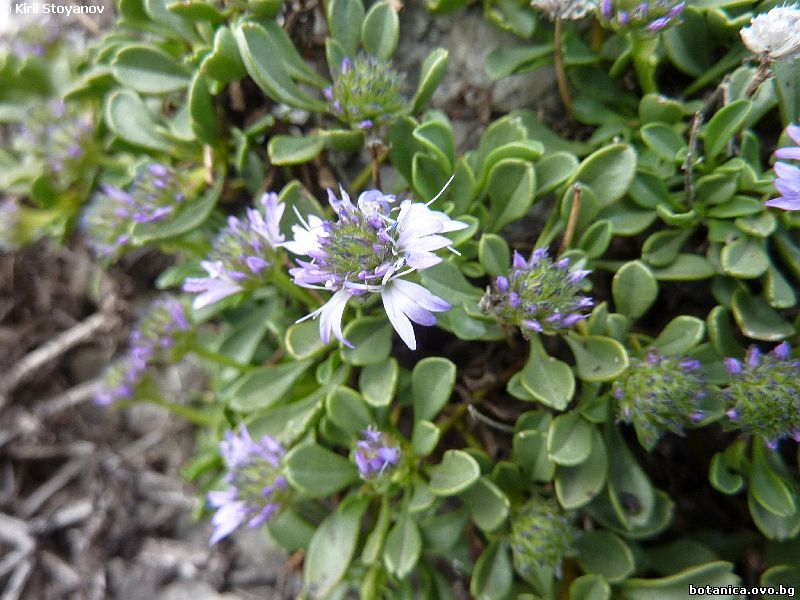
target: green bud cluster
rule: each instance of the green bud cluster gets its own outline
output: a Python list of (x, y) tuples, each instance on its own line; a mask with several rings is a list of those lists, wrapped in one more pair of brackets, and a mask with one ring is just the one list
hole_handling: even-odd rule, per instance
[(743, 431), (761, 436), (770, 448), (775, 449), (782, 438), (791, 437), (800, 442), (800, 360), (790, 358), (790, 346), (785, 341), (768, 354), (762, 354), (756, 346), (750, 348), (743, 363), (731, 357), (726, 360), (726, 366), (732, 382), (722, 391), (730, 408), (725, 412), (734, 425)]
[(569, 518), (565, 515), (555, 499), (535, 496), (514, 512), (511, 524), (511, 532), (509, 540), (515, 569), (523, 577), (527, 579), (535, 578), (535, 572), (542, 569), (551, 571), (559, 578), (563, 559), (571, 550), (577, 534), (577, 530)]
[(390, 62), (359, 54), (353, 61), (345, 57), (339, 73), (335, 73), (333, 86), (325, 89), (324, 94), (330, 105), (331, 111), (338, 119), (360, 129), (370, 129), (390, 120), (399, 114), (404, 106), (404, 101), (400, 94), (403, 76), (395, 71)]
[(698, 361), (682, 357), (667, 357), (651, 350), (644, 360), (633, 358), (624, 378), (614, 383), (614, 396), (618, 402), (618, 419), (633, 424), (640, 442), (647, 450), (651, 450), (665, 431), (682, 434), (685, 427), (703, 420), (707, 416), (702, 404), (708, 393)]

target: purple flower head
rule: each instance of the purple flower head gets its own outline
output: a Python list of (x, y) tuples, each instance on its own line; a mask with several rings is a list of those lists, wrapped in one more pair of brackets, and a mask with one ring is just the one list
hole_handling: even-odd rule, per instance
[(21, 213), (19, 202), (15, 199), (2, 197), (0, 200), (0, 252), (17, 250), (22, 242), (21, 237), (21, 231), (19, 226)]
[(138, 321), (130, 337), (130, 355), (143, 361), (146, 366), (161, 362), (173, 362), (177, 357), (174, 353), (182, 351), (180, 347), (187, 337), (192, 328), (183, 305), (175, 298), (168, 297), (153, 302)]
[(294, 239), (281, 245), (296, 255), (310, 257), (310, 261), (298, 259), (297, 266), (289, 270), (296, 285), (335, 292), (328, 302), (305, 318), (320, 318), (320, 336), (327, 344), (332, 333), (342, 343), (349, 345), (342, 332), (342, 316), (350, 297), (380, 293), (386, 313), (395, 329), (409, 348), (416, 349), (416, 341), (411, 322), (428, 326), (436, 323), (433, 313), (448, 310), (450, 305), (420, 285), (400, 279), (413, 271), (426, 269), (442, 262), (436, 251), (450, 246), (451, 240), (441, 234), (466, 228), (466, 224), (452, 220), (444, 213), (432, 210), (425, 204), (406, 200), (401, 203), (396, 218), (390, 208), (395, 198), (373, 190), (362, 193), (355, 205), (342, 189), (340, 200), (329, 190), (329, 201), (338, 218), (337, 222), (325, 221), (311, 214), (302, 224), (293, 227)]
[(214, 304), (227, 297), (242, 291), (266, 284), (267, 269), (272, 264), (275, 252), (284, 242), (284, 237), (280, 232), (280, 223), (286, 205), (278, 202), (276, 193), (266, 193), (259, 199), (256, 208), (247, 208), (244, 218), (230, 216), (226, 227), (219, 232), (213, 244), (213, 249), (206, 259), (199, 264), (206, 273), (205, 277), (187, 277), (182, 289), (187, 292), (200, 294), (193, 301), (193, 307), (199, 309)]
[(613, 29), (623, 29), (641, 35), (650, 35), (658, 33), (674, 23), (682, 13), (686, 5), (684, 1), (666, 0), (601, 0), (599, 8), (599, 15), (601, 23)]
[(402, 113), (405, 103), (400, 94), (403, 77), (394, 70), (389, 62), (365, 55), (359, 55), (354, 59), (345, 58), (339, 72), (333, 72), (333, 85), (323, 90), (323, 94), (330, 108), (329, 112), (338, 119), (359, 130), (368, 130), (387, 122)]
[(644, 360), (633, 358), (623, 378), (614, 383), (614, 396), (618, 402), (618, 419), (634, 425), (640, 444), (650, 451), (666, 431), (681, 435), (686, 427), (694, 425), (704, 420), (707, 414), (703, 404), (707, 394), (707, 386), (698, 361), (684, 357), (665, 356), (654, 350), (649, 350)]
[(209, 492), (208, 501), (217, 510), (212, 518), (213, 532), (209, 543), (213, 545), (230, 534), (241, 525), (256, 527), (266, 522), (276, 515), (289, 499), (288, 483), (282, 472), (285, 451), (279, 443), (268, 435), (255, 442), (243, 425), (238, 434), (228, 432), (220, 445), (220, 451), (228, 469), (224, 479), (229, 485), (228, 489)]
[(731, 358), (725, 360), (731, 379), (730, 383), (722, 392), (729, 407), (726, 414), (744, 432), (758, 435), (766, 442), (777, 444), (781, 439), (794, 437), (795, 432), (800, 431), (800, 361), (790, 360), (791, 348), (785, 341), (768, 353), (762, 353), (754, 346), (749, 349), (743, 363)]
[(187, 191), (191, 191), (192, 185), (188, 175), (161, 164), (151, 163), (143, 166), (126, 190), (107, 184), (103, 184), (87, 206), (82, 216), (82, 229), (88, 244), (97, 257), (111, 261), (118, 259), (131, 245), (131, 234), (135, 228), (145, 226), (175, 217), (180, 209), (179, 206)]
[(362, 431), (363, 439), (357, 443), (357, 449), (353, 455), (362, 479), (369, 480), (391, 473), (400, 462), (401, 454), (400, 448), (396, 446), (390, 437), (386, 434), (378, 430), (372, 424), (366, 430)]
[[(791, 211), (800, 210), (800, 168), (785, 162), (778, 162), (773, 166), (776, 177), (774, 185), (780, 196), (765, 202), (766, 206), (778, 208)], [(800, 160), (800, 146), (789, 146), (778, 149), (775, 153), (777, 158), (788, 160)], [(787, 128), (787, 134), (796, 144), (800, 144), (800, 126), (790, 124)]]
[(129, 356), (127, 356), (115, 361), (104, 370), (102, 383), (94, 395), (94, 403), (103, 406), (108, 406), (121, 401), (129, 400), (133, 398), (139, 385), (145, 377), (146, 366)]
[(520, 327), (524, 336), (530, 332), (552, 334), (564, 332), (586, 317), (582, 311), (593, 303), (590, 299), (579, 295), (584, 280), (590, 271), (581, 269), (565, 258), (555, 262), (548, 256), (546, 249), (540, 248), (533, 251), (528, 261), (516, 250), (513, 255), (511, 268), (507, 276), (498, 277), (493, 288), (489, 288), (481, 303), (482, 310), (495, 314), (500, 322), (506, 325)]

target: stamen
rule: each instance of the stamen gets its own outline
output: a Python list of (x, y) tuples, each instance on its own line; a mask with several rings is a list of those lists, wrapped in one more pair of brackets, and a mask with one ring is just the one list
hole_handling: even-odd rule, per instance
[(446, 190), (455, 177), (455, 172), (448, 180), (444, 185), (442, 189), (435, 195), (433, 199), (426, 203), (426, 207), (429, 206), (435, 202)]

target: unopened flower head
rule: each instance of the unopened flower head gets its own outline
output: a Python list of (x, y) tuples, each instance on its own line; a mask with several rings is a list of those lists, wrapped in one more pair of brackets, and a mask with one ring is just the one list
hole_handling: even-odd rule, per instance
[(97, 404), (108, 405), (117, 401), (131, 399), (147, 376), (149, 369), (158, 364), (173, 362), (179, 358), (185, 341), (191, 329), (186, 313), (182, 304), (175, 298), (167, 297), (154, 302), (146, 309), (131, 333), (129, 340), (129, 347), (125, 356), (111, 364), (105, 371), (101, 387), (95, 397)]
[(130, 348), (129, 353), (132, 359), (140, 361), (147, 366), (162, 362), (169, 362), (179, 359), (183, 344), (192, 328), (183, 305), (180, 301), (174, 298), (165, 298), (153, 302), (139, 320), (130, 337)]
[(599, 9), (600, 22), (613, 29), (620, 29), (641, 34), (655, 34), (675, 23), (683, 11), (686, 5), (686, 1), (666, 0), (600, 0)]
[[(800, 168), (785, 162), (776, 162), (774, 169), (776, 176), (774, 183), (775, 188), (781, 195), (777, 198), (766, 201), (767, 206), (793, 211), (800, 210)], [(800, 126), (792, 124), (787, 127), (787, 135), (799, 146), (789, 146), (780, 148), (774, 153), (777, 158), (787, 160), (800, 160)]]
[(284, 448), (275, 440), (267, 434), (258, 441), (253, 440), (243, 425), (238, 435), (229, 431), (219, 446), (227, 468), (225, 480), (229, 485), (228, 489), (209, 492), (208, 497), (209, 503), (217, 510), (212, 518), (213, 532), (209, 542), (213, 545), (242, 525), (256, 527), (272, 519), (289, 500), (290, 492), (283, 470)]
[(16, 140), (17, 150), (28, 153), (40, 159), (49, 173), (61, 184), (67, 184), (83, 176), (85, 168), (89, 163), (92, 155), (98, 148), (94, 135), (95, 131), (95, 122), (91, 115), (59, 100), (55, 100), (32, 108)]
[(103, 406), (107, 406), (118, 402), (132, 399), (135, 395), (138, 387), (146, 376), (146, 365), (141, 361), (135, 360), (132, 356), (128, 355), (110, 364), (104, 371), (101, 384), (94, 397), (95, 403)]
[(647, 450), (651, 450), (665, 431), (682, 434), (684, 428), (702, 420), (707, 416), (703, 408), (708, 391), (698, 361), (682, 357), (663, 356), (655, 351), (650, 351), (644, 359), (633, 358), (623, 378), (614, 384), (613, 393), (618, 403), (617, 419), (633, 424), (640, 442)]
[(494, 313), (502, 324), (519, 327), (525, 337), (532, 332), (537, 333), (553, 334), (565, 332), (588, 315), (581, 312), (593, 304), (592, 300), (579, 294), (585, 278), (591, 271), (580, 269), (572, 269), (568, 257), (553, 262), (545, 248), (535, 249), (527, 262), (519, 252), (514, 252), (512, 266), (508, 276), (498, 276), (481, 301), (481, 307), (485, 312)]
[(730, 384), (722, 391), (729, 407), (726, 413), (733, 426), (745, 432), (758, 435), (772, 448), (776, 448), (780, 440), (789, 436), (800, 442), (800, 360), (791, 357), (791, 347), (784, 341), (767, 354), (763, 354), (754, 346), (750, 348), (744, 361), (727, 357), (725, 364), (731, 380)]
[(571, 551), (577, 535), (576, 528), (554, 499), (535, 496), (514, 512), (511, 521), (511, 533), (509, 539), (515, 570), (525, 579), (533, 579), (538, 571), (545, 570), (560, 578), (562, 561)]
[(362, 479), (369, 480), (391, 473), (400, 462), (401, 451), (388, 434), (377, 430), (374, 426), (370, 425), (366, 430), (362, 431), (363, 439), (358, 442), (354, 457)]
[(20, 218), (21, 214), (19, 202), (15, 199), (11, 198), (0, 198), (0, 252), (8, 252), (17, 250), (21, 243)]
[(331, 333), (344, 344), (351, 345), (343, 336), (341, 319), (348, 300), (352, 297), (375, 293), (381, 294), (385, 310), (394, 328), (409, 348), (416, 349), (416, 340), (411, 322), (429, 326), (436, 322), (433, 312), (447, 311), (450, 305), (420, 285), (401, 279), (406, 273), (431, 267), (443, 261), (435, 252), (450, 246), (451, 241), (441, 234), (466, 228), (466, 224), (452, 220), (444, 213), (432, 210), (426, 204), (403, 200), (395, 217), (391, 208), (396, 199), (377, 190), (362, 192), (355, 206), (343, 189), (339, 200), (329, 189), (329, 201), (338, 217), (338, 221), (325, 221), (311, 214), (302, 226), (293, 226), (294, 240), (283, 244), (288, 250), (310, 260), (296, 260), (299, 266), (289, 270), (296, 284), (303, 287), (325, 289), (336, 293), (325, 305), (307, 316), (313, 318), (320, 317), (320, 336), (328, 343)]
[(550, 20), (560, 19), (565, 20), (577, 20), (581, 19), (598, 7), (598, 0), (531, 0), (531, 6), (547, 15)]
[(94, 196), (84, 212), (82, 220), (82, 227), (89, 245), (98, 257), (108, 260), (116, 260), (131, 247), (131, 235), (135, 225), (155, 223), (173, 218), (193, 194), (193, 185), (188, 174), (158, 163), (151, 163), (142, 167), (126, 191), (118, 187), (104, 184)]
[(275, 250), (285, 239), (278, 228), (286, 205), (278, 202), (276, 193), (267, 193), (262, 196), (256, 208), (248, 208), (243, 218), (229, 216), (228, 224), (217, 236), (213, 244), (213, 250), (200, 264), (207, 276), (187, 278), (182, 290), (199, 294), (192, 305), (197, 309), (208, 306), (236, 293), (261, 286), (267, 283), (268, 269), (274, 261)]
[(765, 13), (758, 14), (751, 19), (749, 26), (743, 28), (740, 33), (744, 45), (752, 52), (767, 61), (777, 61), (790, 59), (800, 54), (800, 8), (794, 3), (793, 5), (775, 7)]
[(405, 103), (399, 92), (404, 78), (393, 69), (390, 62), (365, 55), (359, 55), (353, 60), (345, 58), (339, 71), (333, 75), (334, 82), (332, 86), (324, 90), (324, 95), (329, 103), (331, 113), (340, 120), (360, 129), (370, 129), (392, 119), (402, 111)]

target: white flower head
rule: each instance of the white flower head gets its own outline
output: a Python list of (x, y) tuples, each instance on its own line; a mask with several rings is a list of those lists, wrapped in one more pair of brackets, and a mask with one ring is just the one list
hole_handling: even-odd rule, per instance
[(536, 9), (544, 13), (552, 20), (558, 18), (564, 20), (579, 20), (596, 9), (598, 4), (597, 0), (531, 0), (531, 6)]
[(467, 224), (452, 220), (444, 213), (433, 210), (426, 204), (404, 200), (398, 208), (392, 208), (395, 198), (373, 189), (362, 193), (354, 205), (345, 191), (341, 189), (341, 200), (329, 191), (329, 201), (338, 218), (335, 222), (322, 220), (312, 214), (293, 230), (295, 239), (282, 244), (288, 251), (310, 258), (297, 260), (297, 266), (289, 270), (296, 284), (303, 287), (324, 289), (334, 293), (327, 303), (304, 318), (320, 318), (320, 337), (327, 343), (332, 335), (347, 346), (351, 344), (343, 337), (341, 321), (348, 301), (351, 297), (375, 293), (381, 294), (387, 316), (402, 339), (411, 349), (415, 349), (416, 342), (411, 322), (423, 325), (433, 325), (436, 321), (432, 313), (446, 311), (451, 306), (420, 285), (399, 279), (412, 272), (432, 267), (444, 260), (436, 252), (451, 245), (451, 240), (442, 234), (466, 228)]
[(750, 25), (742, 29), (740, 34), (744, 44), (750, 51), (771, 61), (784, 60), (792, 58), (800, 54), (800, 8), (796, 5), (776, 7), (765, 13), (759, 14), (751, 19)]

